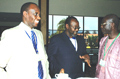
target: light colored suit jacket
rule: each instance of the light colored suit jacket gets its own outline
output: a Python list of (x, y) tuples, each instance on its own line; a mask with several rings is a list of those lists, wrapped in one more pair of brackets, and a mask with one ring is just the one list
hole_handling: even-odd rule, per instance
[[(1, 66), (0, 71), (0, 79), (38, 79), (38, 71), (37, 69), (38, 65), (38, 61), (41, 61), (42, 63), (42, 65), (44, 73), (44, 78), (42, 79), (51, 79), (49, 75), (49, 71), (48, 68), (49, 64), (47, 60), (47, 55), (44, 47), (43, 36), (41, 32), (41, 31), (34, 29), (33, 29), (37, 37), (38, 45), (38, 49), (39, 53), (37, 55), (36, 53), (33, 46), (31, 39), (29, 38), (25, 32), (27, 27), (28, 30), (28, 26), (27, 26), (22, 22), (17, 26), (12, 28), (4, 31), (2, 34), (1, 40), (0, 43), (0, 68)], [(3, 68), (6, 67), (6, 73)]]

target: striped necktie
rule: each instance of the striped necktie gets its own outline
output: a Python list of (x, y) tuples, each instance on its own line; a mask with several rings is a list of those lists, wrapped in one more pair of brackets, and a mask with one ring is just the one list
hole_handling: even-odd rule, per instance
[[(33, 32), (35, 31), (31, 31), (31, 36), (33, 45), (36, 52), (36, 54), (38, 54), (37, 43), (37, 38), (35, 33)], [(38, 61), (38, 75), (39, 79), (43, 79), (43, 71), (41, 61)]]

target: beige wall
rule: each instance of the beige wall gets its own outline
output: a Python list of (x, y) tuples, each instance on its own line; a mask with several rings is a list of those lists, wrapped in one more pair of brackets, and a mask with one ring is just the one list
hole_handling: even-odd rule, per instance
[(89, 16), (100, 16), (98, 17), (105, 16), (107, 14), (111, 13), (115, 13), (116, 14), (120, 17), (120, 8), (119, 10), (120, 4), (120, 0), (49, 0), (49, 14), (55, 14), (60, 15), (58, 14), (63, 15), (74, 15)]
[(33, 2), (37, 4), (38, 4), (38, 0), (0, 0), (0, 12), (14, 13), (20, 13), (20, 9), (23, 4), (27, 2)]

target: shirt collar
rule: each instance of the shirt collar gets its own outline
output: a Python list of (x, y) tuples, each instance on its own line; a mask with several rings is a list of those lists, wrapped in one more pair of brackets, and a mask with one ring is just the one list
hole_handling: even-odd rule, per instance
[(20, 28), (21, 26), (23, 30), (25, 30), (31, 37), (31, 30), (35, 29), (34, 28), (32, 29), (27, 25), (23, 22), (20, 23)]

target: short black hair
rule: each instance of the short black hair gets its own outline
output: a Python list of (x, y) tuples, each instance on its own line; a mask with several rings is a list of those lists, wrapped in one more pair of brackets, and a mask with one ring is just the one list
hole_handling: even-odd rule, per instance
[(68, 24), (70, 27), (70, 23), (72, 19), (74, 19), (78, 21), (74, 16), (69, 16), (66, 18), (65, 25)]
[(28, 11), (29, 7), (31, 4), (35, 4), (37, 7), (37, 4), (32, 2), (26, 2), (28, 3), (24, 3), (21, 8), (20, 12), (21, 16), (23, 16), (23, 12), (26, 11)]
[(115, 25), (115, 26), (118, 30), (119, 22), (119, 17), (115, 14), (110, 14), (106, 15), (103, 19), (104, 20), (112, 19), (112, 21)]

